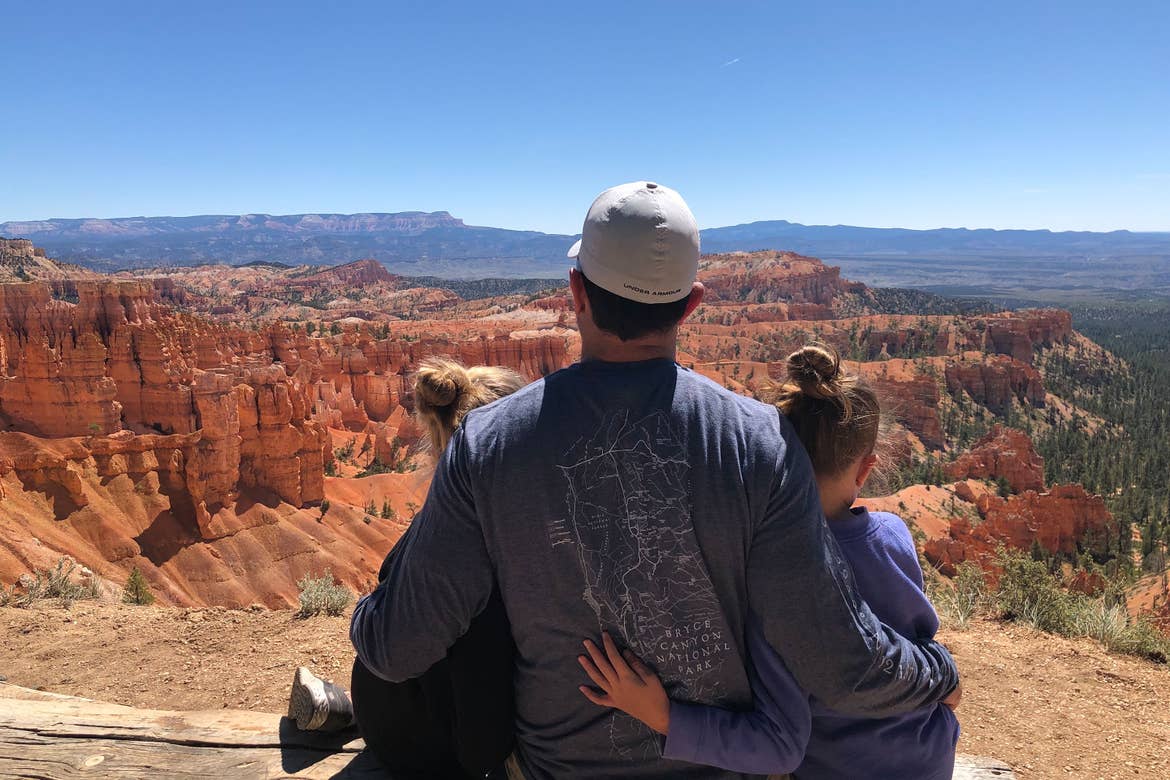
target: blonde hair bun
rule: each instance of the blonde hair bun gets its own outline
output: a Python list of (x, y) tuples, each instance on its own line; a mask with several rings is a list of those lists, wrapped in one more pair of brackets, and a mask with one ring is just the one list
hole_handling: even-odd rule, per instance
[(471, 388), (471, 382), (466, 368), (460, 364), (449, 360), (432, 358), (423, 362), (416, 377), (415, 391), (420, 401), (425, 405), (436, 408), (450, 406), (456, 403), (461, 395), (467, 393)]
[(842, 390), (842, 374), (840, 358), (836, 351), (819, 344), (809, 344), (795, 351), (789, 355), (786, 366), (789, 380), (800, 388), (800, 391), (808, 397), (825, 400), (840, 398)]
[(492, 366), (473, 366), (469, 368), (450, 358), (430, 357), (421, 363), (415, 379), (414, 386), (417, 416), (426, 428), (432, 449), (436, 455), (444, 450), (451, 436), (469, 411), (515, 392), (526, 384), (523, 377), (510, 369)]

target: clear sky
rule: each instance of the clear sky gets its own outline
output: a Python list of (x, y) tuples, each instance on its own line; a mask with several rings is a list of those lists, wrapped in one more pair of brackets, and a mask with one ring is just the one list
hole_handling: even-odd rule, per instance
[(1170, 4), (1163, 2), (769, 2), (649, 0), (418, 2), (74, 2), (0, 0), (0, 221), (51, 217), (447, 210), (473, 224), (576, 233), (589, 202), (604, 187), (642, 177), (680, 189), (705, 228), (764, 219), (875, 226), (1170, 230)]

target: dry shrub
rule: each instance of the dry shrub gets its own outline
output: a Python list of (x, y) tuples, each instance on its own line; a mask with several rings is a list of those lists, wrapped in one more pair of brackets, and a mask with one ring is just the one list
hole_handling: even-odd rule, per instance
[(969, 561), (958, 564), (956, 576), (948, 581), (935, 581), (929, 591), (930, 598), (940, 616), (947, 625), (960, 630), (966, 629), (972, 617), (986, 610), (988, 597), (986, 581), (982, 569), (975, 563)]
[(44, 600), (57, 599), (62, 606), (68, 607), (76, 600), (97, 599), (100, 594), (98, 583), (92, 574), (80, 574), (78, 582), (73, 579), (78, 567), (76, 561), (69, 557), (65, 557), (58, 560), (53, 569), (37, 570), (32, 574), (24, 574), (10, 590), (0, 593), (0, 605), (9, 605), (17, 607), (27, 607)]
[(335, 582), (330, 570), (327, 569), (321, 577), (313, 578), (307, 575), (298, 581), (300, 606), (296, 617), (307, 618), (323, 613), (330, 616), (337, 616), (342, 614), (352, 601), (353, 595), (349, 590)]

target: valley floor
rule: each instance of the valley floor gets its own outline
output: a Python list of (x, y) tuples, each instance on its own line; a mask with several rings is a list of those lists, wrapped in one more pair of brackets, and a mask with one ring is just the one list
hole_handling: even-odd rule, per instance
[[(352, 655), (347, 636), (348, 618), (295, 619), (290, 611), (246, 611), (177, 609), (80, 602), (67, 610), (53, 605), (26, 609), (0, 608), (0, 674), (13, 684), (147, 708), (186, 709), (233, 708), (280, 713), (285, 710), (287, 687), (298, 664), (307, 665), (320, 675), (348, 685)], [(964, 700), (959, 712), (962, 727), (961, 752), (991, 756), (1013, 765), (1021, 778), (1164, 778), (1170, 775), (1170, 668), (1138, 659), (1106, 653), (1096, 642), (1055, 637), (1010, 624), (976, 620), (966, 631), (945, 630), (940, 637), (954, 652), (964, 678)]]

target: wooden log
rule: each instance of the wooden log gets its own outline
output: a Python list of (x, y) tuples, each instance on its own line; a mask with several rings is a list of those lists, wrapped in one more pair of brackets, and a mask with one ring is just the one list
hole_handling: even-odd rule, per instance
[[(989, 780), (994, 777), (1000, 780), (1015, 780), (1015, 776), (1010, 767), (994, 759), (983, 757), (958, 754), (956, 760), (952, 780)], [(768, 780), (793, 780), (791, 775), (778, 776), (773, 774)]]
[[(189, 711), (146, 710), (0, 684), (0, 778), (35, 778), (55, 780), (78, 777), (161, 778), (286, 778), (360, 780), (391, 777), (352, 731), (333, 736), (299, 731), (289, 720), (278, 715), (235, 710)], [(980, 757), (958, 756), (954, 780), (1013, 780), (1011, 769), (997, 760)]]
[(98, 736), (59, 737), (0, 725), (0, 777), (63, 780), (76, 777), (163, 778), (193, 779), (224, 778), (258, 779), (263, 778), (343, 778), (347, 780), (369, 780), (388, 777), (381, 765), (368, 753), (337, 753), (294, 747), (270, 748), (252, 748), (235, 745), (216, 747)]
[(953, 780), (990, 780), (994, 778), (1001, 780), (1015, 780), (1015, 775), (1009, 766), (995, 759), (979, 756), (972, 756), (959, 754), (956, 758)]
[(334, 736), (300, 731), (287, 719), (273, 714), (228, 710), (186, 712), (147, 710), (0, 685), (0, 778), (41, 778), (48, 780), (78, 777), (169, 778), (322, 778), (371, 779), (389, 776), (353, 731)]

